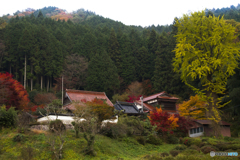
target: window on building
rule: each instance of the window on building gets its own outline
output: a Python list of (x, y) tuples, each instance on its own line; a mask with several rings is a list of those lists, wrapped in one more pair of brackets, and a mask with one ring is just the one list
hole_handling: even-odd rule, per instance
[(190, 134), (200, 133), (203, 132), (203, 127), (200, 127), (196, 128), (190, 129)]
[(190, 129), (190, 134), (193, 134), (193, 129)]
[(195, 134), (197, 130), (195, 129), (197, 128), (194, 128), (194, 132)]

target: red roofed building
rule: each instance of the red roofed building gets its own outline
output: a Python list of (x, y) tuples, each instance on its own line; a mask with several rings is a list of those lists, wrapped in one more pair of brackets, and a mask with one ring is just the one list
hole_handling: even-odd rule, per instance
[(95, 98), (104, 100), (109, 106), (113, 106), (112, 102), (109, 100), (105, 93), (106, 92), (98, 92), (90, 91), (78, 90), (66, 89), (66, 93), (64, 99), (63, 107), (64, 109), (73, 110), (75, 109), (74, 104), (73, 106), (72, 102), (77, 102), (79, 103), (91, 101), (95, 99)]
[[(164, 91), (159, 93), (143, 98), (143, 108), (144, 112), (147, 112), (152, 111), (157, 107), (161, 106), (163, 111), (167, 112), (170, 114), (178, 114), (178, 107), (179, 107), (176, 103), (178, 100), (178, 98), (170, 95)], [(211, 127), (211, 123), (213, 123), (209, 120), (193, 120), (195, 124), (192, 128), (189, 129), (189, 135), (190, 137), (194, 137), (203, 136), (205, 132), (206, 137), (207, 136), (211, 136), (213, 134), (213, 130)], [(231, 137), (230, 126), (232, 124), (226, 123), (228, 122), (221, 121), (220, 123), (221, 129), (221, 133), (223, 136), (227, 136)], [(135, 104), (136, 102), (138, 108), (141, 108), (141, 101), (135, 101)]]
[(170, 95), (164, 91), (159, 93), (146, 97), (143, 98), (144, 107), (147, 108), (152, 111), (154, 109), (158, 106), (161, 106), (163, 110), (170, 113), (175, 113), (173, 114), (177, 113), (176, 104), (176, 103), (178, 100), (178, 98), (176, 97), (174, 97)]

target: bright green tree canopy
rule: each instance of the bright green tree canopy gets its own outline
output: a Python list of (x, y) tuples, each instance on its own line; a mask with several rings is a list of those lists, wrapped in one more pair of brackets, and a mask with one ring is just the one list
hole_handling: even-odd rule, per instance
[(207, 17), (204, 11), (200, 12), (195, 12), (190, 15), (185, 15), (174, 25), (178, 28), (178, 32), (176, 36), (177, 40), (177, 45), (175, 49), (175, 56), (173, 64), (174, 70), (181, 73), (181, 77), (183, 81), (187, 83), (189, 79), (190, 80), (199, 78), (204, 86), (206, 91), (210, 91), (217, 94), (222, 93), (225, 89), (227, 78), (234, 74), (234, 70), (238, 65), (238, 60), (240, 56), (239, 51), (239, 44), (233, 42), (236, 38), (235, 33), (235, 29), (232, 25), (225, 22), (223, 18), (212, 16)]

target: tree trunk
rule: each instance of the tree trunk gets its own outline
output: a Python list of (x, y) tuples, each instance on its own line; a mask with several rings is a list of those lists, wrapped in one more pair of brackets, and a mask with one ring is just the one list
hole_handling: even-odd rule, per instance
[(11, 65), (10, 63), (9, 72), (11, 75)]
[(50, 78), (50, 91), (52, 88), (52, 75)]
[(41, 76), (41, 89), (42, 91), (43, 81), (43, 76)]
[(49, 90), (49, 77), (47, 77), (47, 93)]
[(25, 53), (25, 63), (24, 76), (24, 89), (26, 89), (26, 67), (27, 63), (26, 58), (27, 60), (26, 55)]
[[(207, 107), (208, 111), (206, 113), (206, 118), (208, 119), (213, 118), (212, 122), (211, 127), (212, 128), (214, 133), (213, 132), (214, 136), (219, 137), (221, 134), (221, 130), (220, 126), (221, 120), (220, 113), (217, 105), (218, 101), (217, 98), (218, 100), (218, 95), (214, 92), (213, 92), (210, 90), (206, 92), (206, 96), (211, 99), (208, 99), (208, 103)], [(208, 81), (212, 82), (212, 75), (208, 75), (207, 77)]]
[[(31, 77), (31, 92), (33, 89), (33, 78)], [(31, 64), (31, 76), (34, 76), (33, 75), (33, 66)]]

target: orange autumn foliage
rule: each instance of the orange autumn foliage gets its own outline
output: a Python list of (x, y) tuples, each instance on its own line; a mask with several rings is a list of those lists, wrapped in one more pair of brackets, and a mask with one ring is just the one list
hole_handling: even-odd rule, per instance
[(172, 130), (178, 127), (177, 121), (178, 123), (178, 118), (175, 117), (175, 115), (170, 115), (169, 113), (165, 112), (160, 108), (158, 110), (158, 108), (154, 111), (150, 111), (150, 113), (148, 117), (151, 123), (152, 124), (150, 125), (157, 126), (157, 131), (159, 131), (163, 133), (169, 132), (172, 133), (174, 132)]
[(204, 119), (205, 117), (205, 113), (206, 103), (200, 99), (201, 98), (197, 95), (193, 96), (191, 96), (190, 99), (191, 100), (185, 101), (181, 104), (180, 104), (178, 109), (181, 116), (185, 116), (186, 118), (186, 116), (196, 119)]

